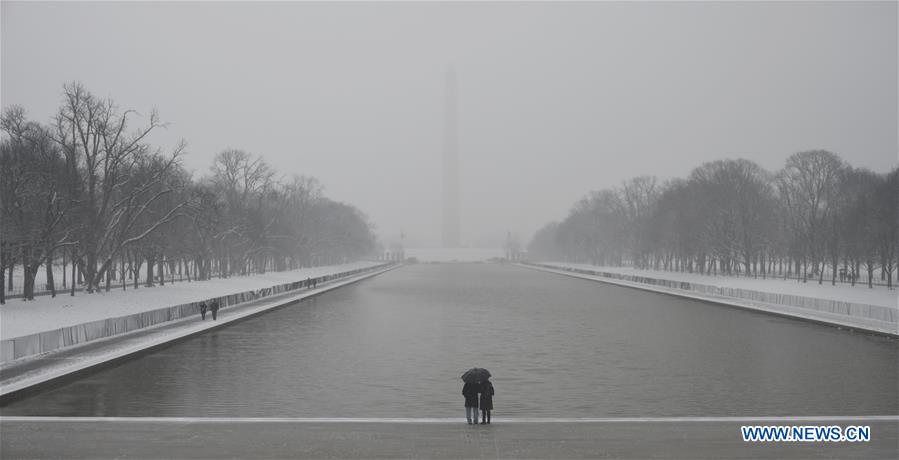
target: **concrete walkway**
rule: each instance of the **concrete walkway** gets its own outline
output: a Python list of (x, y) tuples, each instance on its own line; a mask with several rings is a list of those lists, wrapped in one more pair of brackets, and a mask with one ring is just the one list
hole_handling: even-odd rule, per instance
[(204, 322), (198, 316), (162, 323), (156, 326), (141, 329), (128, 333), (93, 341), (37, 356), (18, 360), (0, 367), (0, 404), (30, 392), (40, 390), (64, 377), (71, 378), (100, 366), (112, 365), (134, 354), (162, 347), (176, 341), (258, 315), (267, 311), (285, 306), (316, 295), (389, 271), (400, 265), (393, 266), (321, 284), (316, 288), (295, 290), (220, 309), (218, 320), (213, 321), (209, 312)]
[[(899, 417), (835, 418), (765, 418), (671, 419), (520, 420), (495, 418), (492, 425), (468, 426), (462, 420), (292, 419), (149, 419), (27, 418), (0, 418), (0, 450), (5, 458), (311, 458), (529, 458), (580, 459), (585, 458), (794, 459), (834, 458), (879, 459), (899, 457)], [(868, 425), (872, 431), (870, 442), (743, 442), (740, 432), (740, 425)]]

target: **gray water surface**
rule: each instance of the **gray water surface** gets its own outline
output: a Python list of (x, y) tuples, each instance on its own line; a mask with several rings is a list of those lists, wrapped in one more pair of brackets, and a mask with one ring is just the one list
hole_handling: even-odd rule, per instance
[(403, 268), (240, 323), (187, 340), (4, 407), (2, 415), (125, 416), (438, 417), (462, 416), (461, 374), (470, 367), (486, 367), (494, 373), (496, 417), (727, 416), (899, 414), (897, 397), (899, 350), (896, 340), (706, 303), (507, 266), (484, 264), (423, 264)]

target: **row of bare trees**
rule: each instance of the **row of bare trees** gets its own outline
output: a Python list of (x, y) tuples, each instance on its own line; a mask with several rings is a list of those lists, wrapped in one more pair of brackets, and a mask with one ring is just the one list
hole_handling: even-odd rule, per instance
[(368, 219), (352, 206), (323, 197), (322, 188), (314, 178), (297, 176), (283, 181), (263, 159), (240, 150), (226, 150), (216, 156), (209, 175), (196, 179), (179, 164), (185, 150), (183, 142), (167, 153), (150, 145), (147, 137), (162, 125), (155, 110), (138, 127), (139, 113), (121, 109), (111, 100), (97, 97), (78, 83), (64, 85), (62, 106), (49, 124), (28, 120), (24, 109), (15, 105), (4, 110), (0, 124), (0, 180), (0, 304), (12, 286), (14, 269), (24, 273), (24, 299), (33, 299), (36, 290), (35, 279), (42, 266), (46, 271), (47, 288), (56, 294), (55, 267), (62, 267), (62, 288), (68, 283), (73, 296), (77, 286), (89, 293), (116, 285), (126, 288), (126, 277), (137, 287), (139, 273), (147, 275), (144, 284), (165, 283), (166, 274), (190, 280), (288, 269), (315, 264), (341, 262), (368, 254), (374, 249), (374, 237)]
[(742, 159), (708, 162), (696, 168), (686, 178), (660, 183), (655, 177), (643, 176), (625, 181), (620, 187), (591, 193), (576, 203), (565, 220), (548, 224), (537, 232), (529, 246), (530, 257), (586, 262), (598, 265), (629, 265), (636, 268), (673, 270), (713, 274), (744, 274), (748, 276), (788, 276), (806, 280), (855, 283), (863, 274), (870, 288), (877, 278), (892, 288), (899, 256), (899, 167), (885, 174), (853, 167), (831, 152), (818, 150), (797, 153), (789, 157), (781, 170), (773, 174), (751, 161)]

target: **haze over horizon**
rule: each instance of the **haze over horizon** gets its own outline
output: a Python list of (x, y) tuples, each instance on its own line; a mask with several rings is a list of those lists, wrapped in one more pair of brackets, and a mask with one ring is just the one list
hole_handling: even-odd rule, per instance
[(2, 2), (2, 65), (0, 69), (1, 106), (22, 105), (33, 119), (46, 123), (60, 106), (63, 83), (79, 80), (91, 91), (144, 114), (156, 107), (168, 128), (153, 135), (151, 143), (168, 150), (183, 137), (190, 145), (183, 163), (197, 174), (206, 174), (216, 152), (235, 147), (261, 156), (281, 173), (311, 175), (323, 182), (328, 196), (360, 207), (388, 239), (403, 232), (411, 245), (437, 246), (441, 234), (444, 77), (451, 64), (457, 75), (463, 245), (500, 245), (509, 230), (526, 240), (547, 221), (563, 218), (572, 204), (590, 190), (612, 187), (633, 176), (683, 177), (703, 162), (742, 156), (775, 171), (792, 152), (816, 149), (832, 150), (853, 165), (883, 172), (897, 165), (897, 6), (896, 2), (850, 3), (464, 3), (30, 3)]

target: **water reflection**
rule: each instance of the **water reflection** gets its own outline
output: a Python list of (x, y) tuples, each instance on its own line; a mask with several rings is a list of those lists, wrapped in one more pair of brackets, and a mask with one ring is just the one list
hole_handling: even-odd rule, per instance
[(186, 341), (3, 408), (3, 415), (181, 416), (436, 417), (462, 416), (461, 372), (472, 366), (488, 367), (494, 374), (496, 416), (564, 416), (568, 417), (718, 415), (818, 415), (897, 414), (897, 341), (802, 322), (505, 266), (478, 264), (413, 265)]

